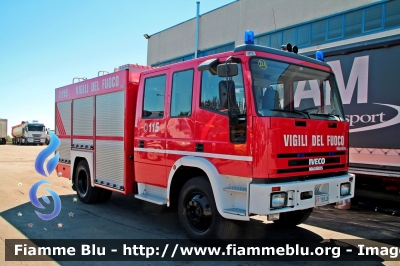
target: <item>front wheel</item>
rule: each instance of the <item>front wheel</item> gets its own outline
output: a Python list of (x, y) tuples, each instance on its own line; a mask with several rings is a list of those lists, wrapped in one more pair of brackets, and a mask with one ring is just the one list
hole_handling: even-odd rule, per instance
[(216, 206), (213, 193), (211, 186), (206, 177), (195, 177), (186, 182), (182, 188), (179, 196), (178, 207), (178, 214), (180, 222), (189, 237), (194, 240), (209, 239), (220, 239), (237, 238), (240, 230), (238, 224), (234, 221), (223, 218), (219, 213)]
[(277, 225), (287, 227), (293, 227), (305, 222), (310, 216), (313, 209), (314, 208), (310, 208), (310, 209), (295, 211), (290, 212), (286, 213), (281, 213), (280, 216), (279, 220), (275, 220), (274, 223)]

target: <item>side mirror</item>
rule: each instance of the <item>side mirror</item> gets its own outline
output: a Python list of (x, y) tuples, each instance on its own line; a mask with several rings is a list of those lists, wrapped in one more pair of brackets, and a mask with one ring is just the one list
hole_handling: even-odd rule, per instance
[(238, 75), (238, 65), (235, 63), (231, 63), (229, 64), (221, 64), (217, 66), (217, 73), (219, 77), (230, 77)]
[(227, 80), (221, 80), (219, 83), (219, 97), (221, 109), (228, 109), (228, 113), (229, 123), (230, 126), (234, 126), (238, 125), (238, 112), (236, 98), (235, 89), (235, 85), (233, 81), (231, 80), (225, 81)]

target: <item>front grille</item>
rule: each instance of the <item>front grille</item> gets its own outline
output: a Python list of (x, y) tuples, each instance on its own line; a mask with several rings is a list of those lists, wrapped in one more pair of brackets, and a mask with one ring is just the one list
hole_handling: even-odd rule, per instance
[(299, 153), (283, 154), (279, 154), (278, 153), (277, 158), (294, 158), (311, 157), (319, 157), (324, 156), (322, 157), (330, 156), (334, 156), (345, 155), (345, 152), (343, 151), (338, 151), (340, 152), (334, 151), (336, 152), (328, 152), (310, 153)]
[[(305, 168), (300, 168), (282, 169), (278, 169), (277, 172), (278, 174), (287, 173), (304, 172), (309, 172), (309, 167), (303, 167)], [(344, 168), (345, 166), (344, 164), (341, 164), (337, 165), (331, 165), (325, 166), (327, 165), (320, 165), (323, 166), (323, 170), (333, 169), (338, 168)], [(317, 165), (310, 165), (310, 167), (314, 167)]]

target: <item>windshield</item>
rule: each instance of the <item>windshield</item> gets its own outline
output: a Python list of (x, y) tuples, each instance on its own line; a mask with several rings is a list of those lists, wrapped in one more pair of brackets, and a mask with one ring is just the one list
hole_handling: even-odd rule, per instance
[(44, 125), (28, 125), (28, 131), (45, 131), (45, 129)]
[(254, 57), (250, 62), (253, 86), (253, 90), (257, 111), (260, 116), (271, 116), (314, 119), (323, 119), (344, 121), (343, 111), (339, 94), (334, 75), (330, 73), (297, 65)]

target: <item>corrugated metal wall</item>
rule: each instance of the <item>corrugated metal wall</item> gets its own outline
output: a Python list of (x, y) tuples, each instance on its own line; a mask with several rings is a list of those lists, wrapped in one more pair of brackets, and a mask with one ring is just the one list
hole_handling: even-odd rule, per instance
[(102, 181), (107, 185), (113, 186), (114, 184), (118, 189), (125, 184), (123, 184), (124, 170), (123, 172), (124, 160), (124, 143), (121, 138), (124, 134), (124, 97), (125, 99), (124, 91), (101, 95), (96, 97), (96, 137), (101, 137), (96, 139), (96, 179), (101, 182)]
[(74, 115), (73, 124), (73, 131), (74, 135), (93, 136), (93, 105), (94, 97), (89, 97), (85, 98), (74, 100), (73, 107), (73, 117)]

